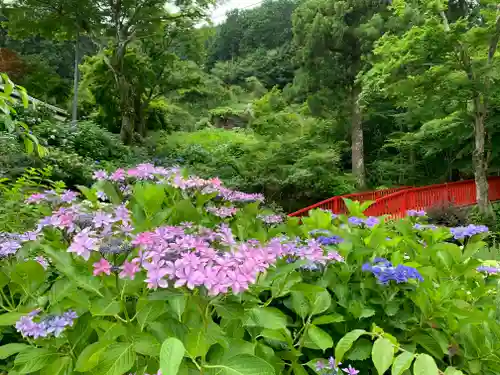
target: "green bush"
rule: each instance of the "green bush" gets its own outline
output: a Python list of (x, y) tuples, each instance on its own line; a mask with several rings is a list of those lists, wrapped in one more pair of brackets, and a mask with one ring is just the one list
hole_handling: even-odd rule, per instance
[[(171, 163), (184, 165), (203, 177), (217, 176), (223, 179), (229, 186), (247, 191), (265, 193), (269, 199), (283, 205), (288, 212), (331, 196), (347, 193), (354, 190), (354, 182), (350, 175), (346, 175), (340, 170), (342, 145), (334, 142), (324, 143), (322, 132), (310, 123), (303, 136), (293, 135), (271, 140), (260, 137), (248, 130), (206, 129), (194, 132), (179, 132), (164, 136), (159, 135), (156, 141), (155, 154)], [(324, 126), (321, 122), (316, 126)]]
[(64, 189), (65, 184), (61, 182), (52, 182), (53, 173), (52, 168), (37, 169), (31, 168), (27, 168), (21, 176), (14, 180), (4, 179), (0, 180), (0, 232), (23, 232), (32, 230), (40, 218), (51, 213), (49, 205), (29, 205), (25, 202), (28, 197), (35, 193), (39, 193), (50, 188), (60, 193)]
[(156, 131), (161, 130), (165, 131), (169, 133), (180, 130), (186, 130), (193, 129), (195, 120), (186, 110), (176, 105), (163, 100), (153, 100), (150, 104), (146, 112), (146, 126), (148, 130)]
[(24, 147), (20, 142), (18, 137), (16, 135), (1, 131), (0, 134), (0, 177), (9, 178), (15, 178), (21, 175), (26, 167), (32, 167), (36, 165), (36, 160), (31, 156), (26, 154)]
[(247, 105), (240, 105), (236, 106), (218, 107), (209, 111), (210, 118), (210, 122), (216, 127), (223, 128), (228, 128), (230, 129), (236, 127), (242, 128), (246, 127), (249, 121), (251, 116), (250, 107)]
[(33, 128), (33, 132), (39, 137), (46, 140), (49, 146), (55, 147), (78, 154), (79, 156), (97, 161), (103, 161), (118, 160), (129, 157), (132, 153), (131, 148), (123, 144), (117, 135), (113, 134), (102, 128), (94, 122), (88, 121), (80, 121), (74, 126), (70, 123), (52, 122), (46, 121)]
[(66, 151), (56, 147), (49, 147), (47, 155), (43, 158), (43, 164), (53, 167), (53, 175), (55, 179), (63, 181), (69, 186), (72, 187), (78, 185), (85, 185), (90, 183), (93, 171), (96, 167), (95, 161), (89, 158), (86, 158), (76, 153), (69, 150)]

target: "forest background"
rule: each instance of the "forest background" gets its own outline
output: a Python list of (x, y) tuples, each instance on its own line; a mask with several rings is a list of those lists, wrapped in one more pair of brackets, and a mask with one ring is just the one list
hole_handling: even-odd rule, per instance
[(18, 109), (16, 117), (26, 123), (49, 152), (45, 155), (27, 154), (11, 133), (2, 133), (0, 140), (0, 171), (6, 179), (20, 175), (26, 166), (49, 167), (54, 178), (65, 181), (68, 186), (87, 183), (95, 169), (112, 167), (151, 159), (159, 165), (183, 165), (202, 177), (219, 176), (229, 186), (249, 192), (260, 192), (288, 212), (335, 195), (391, 186), (422, 185), (475, 178), (480, 211), (488, 212), (486, 176), (499, 174), (498, 136), (500, 108), (499, 63), (496, 49), (500, 35), (500, 21), (497, 3), (460, 1), (266, 0), (254, 8), (229, 11), (224, 22), (215, 26), (204, 22), (213, 1), (177, 1), (175, 5), (161, 0), (18, 0), (2, 5), (0, 37), (0, 70), (34, 97), (67, 110), (68, 122), (57, 121), (42, 105), (35, 110)]

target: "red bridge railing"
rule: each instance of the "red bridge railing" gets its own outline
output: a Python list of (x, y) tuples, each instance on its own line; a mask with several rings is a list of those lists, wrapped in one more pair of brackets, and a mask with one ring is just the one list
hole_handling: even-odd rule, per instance
[[(476, 189), (474, 180), (462, 181), (414, 188), (406, 187), (382, 190), (362, 193), (358, 193), (334, 197), (305, 208), (289, 215), (298, 217), (307, 215), (307, 211), (317, 208), (326, 209), (338, 214), (342, 213), (346, 213), (346, 208), (342, 198), (348, 198), (352, 200), (363, 202), (369, 200), (376, 201), (365, 211), (365, 215), (372, 216), (390, 215), (397, 218), (406, 216), (406, 210), (415, 209), (426, 209), (438, 205), (448, 203), (458, 206), (467, 206), (476, 204)], [(500, 177), (492, 177), (488, 179), (489, 185), (489, 197), (490, 201), (500, 200)]]

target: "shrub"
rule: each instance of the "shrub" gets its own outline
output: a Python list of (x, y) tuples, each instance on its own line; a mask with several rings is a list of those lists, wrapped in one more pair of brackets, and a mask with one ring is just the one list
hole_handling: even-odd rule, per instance
[(6, 179), (2, 179), (0, 185), (0, 232), (22, 232), (31, 230), (42, 216), (50, 214), (50, 208), (46, 205), (41, 205), (35, 206), (26, 204), (26, 199), (33, 194), (42, 192), (45, 190), (53, 190), (60, 193), (65, 187), (64, 183), (51, 181), (52, 169), (50, 168), (38, 169), (30, 168), (25, 170), (22, 176), (13, 181)]
[[(77, 194), (47, 192), (31, 196), (28, 201), (54, 205), (53, 214), (39, 223), (38, 230), (22, 236), (4, 235), (0, 241), (2, 286), (1, 320), (3, 368), (13, 373), (57, 373), (86, 372), (101, 374), (187, 373), (282, 374), (292, 369), (294, 374), (337, 374), (340, 367), (353, 373), (384, 373), (391, 368), (396, 375), (412, 367), (415, 374), (495, 374), (500, 360), (495, 357), (500, 349), (500, 325), (496, 314), (498, 266), (485, 266), (471, 256), (485, 245), (481, 240), (486, 228), (473, 226), (465, 231), (427, 225), (415, 216), (395, 222), (362, 215), (363, 206), (346, 200), (350, 217), (316, 209), (300, 223), (296, 218), (283, 222), (261, 207), (263, 197), (229, 190), (216, 179), (206, 180), (181, 174), (179, 170), (140, 165), (130, 170), (96, 171), (94, 187), (81, 189), (84, 199), (78, 200)], [(444, 241), (454, 236), (461, 246)]]
[(239, 108), (231, 107), (220, 107), (213, 109), (209, 111), (210, 116), (209, 118), (211, 123), (215, 126), (221, 128), (230, 128), (238, 127), (242, 128), (246, 127), (250, 119), (251, 115), (248, 106), (242, 107)]
[(128, 156), (132, 153), (131, 149), (123, 144), (117, 135), (111, 133), (90, 121), (80, 121), (74, 127), (71, 123), (51, 122), (46, 121), (33, 128), (33, 132), (41, 138), (46, 140), (49, 146), (57, 147), (63, 150), (75, 153), (82, 157), (100, 161), (105, 160), (119, 160)]
[(169, 103), (164, 100), (153, 100), (150, 104), (147, 110), (146, 117), (146, 129), (155, 131), (160, 130), (166, 131), (168, 133), (180, 130), (186, 130), (193, 129), (194, 119), (188, 112), (175, 104)]
[(54, 178), (65, 182), (68, 186), (85, 185), (90, 183), (93, 170), (95, 169), (95, 162), (88, 158), (83, 157), (71, 151), (65, 151), (55, 147), (49, 147), (47, 155), (43, 159), (44, 164), (50, 166), (52, 169)]
[(454, 205), (450, 203), (443, 203), (443, 204), (434, 206), (428, 209), (427, 210), (427, 216), (429, 217), (429, 221), (433, 223), (438, 225), (442, 225), (450, 227), (462, 226), (468, 224), (468, 210)]
[(34, 166), (37, 161), (25, 153), (24, 148), (19, 141), (17, 135), (12, 134), (5, 132), (0, 132), (0, 177), (7, 178), (15, 178), (21, 175), (25, 168)]
[(272, 140), (260, 138), (249, 131), (216, 129), (209, 129), (188, 133), (179, 132), (165, 137), (161, 136), (157, 139), (155, 152), (158, 157), (167, 159), (170, 164), (182, 164), (203, 177), (217, 176), (224, 180), (231, 187), (248, 191), (263, 193), (271, 200), (281, 204), (288, 212), (325, 198), (354, 191), (354, 182), (351, 176), (343, 173), (340, 168), (341, 162), (341, 144), (332, 142), (328, 145), (317, 140), (323, 136), (312, 125), (303, 136), (285, 136)]

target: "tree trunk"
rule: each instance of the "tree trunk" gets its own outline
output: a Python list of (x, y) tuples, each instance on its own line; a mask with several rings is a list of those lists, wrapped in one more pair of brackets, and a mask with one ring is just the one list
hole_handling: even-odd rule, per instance
[(473, 153), (473, 163), (475, 180), (476, 190), (476, 198), (479, 211), (483, 214), (488, 215), (490, 212), (489, 200), (488, 196), (489, 190), (487, 175), (487, 171), (488, 167), (486, 158), (485, 147), (485, 142), (486, 134), (484, 122), (484, 116), (481, 114), (476, 112), (475, 117), (474, 129), (475, 143), (475, 147)]
[(122, 119), (122, 122), (120, 134), (121, 139), (124, 144), (131, 144), (133, 139), (134, 127), (134, 121), (133, 106), (130, 102), (130, 85), (127, 81), (125, 77), (119, 75), (118, 80), (118, 86), (120, 97), (120, 107)]
[(352, 151), (352, 170), (356, 180), (357, 187), (361, 189), (366, 187), (365, 169), (364, 160), (364, 139), (362, 125), (362, 117), (359, 99), (360, 93), (361, 91), (359, 85), (354, 85), (351, 94), (351, 129)]
[(135, 128), (137, 133), (141, 135), (144, 138), (146, 135), (145, 110), (145, 106), (141, 101), (141, 96), (143, 95), (138, 94), (134, 99), (134, 104), (135, 124)]
[(79, 58), (80, 60), (79, 53), (79, 34), (78, 29), (75, 40), (74, 68), (74, 88), (72, 108), (72, 125), (76, 127), (78, 116), (77, 117), (78, 104), (78, 100), (79, 78)]

